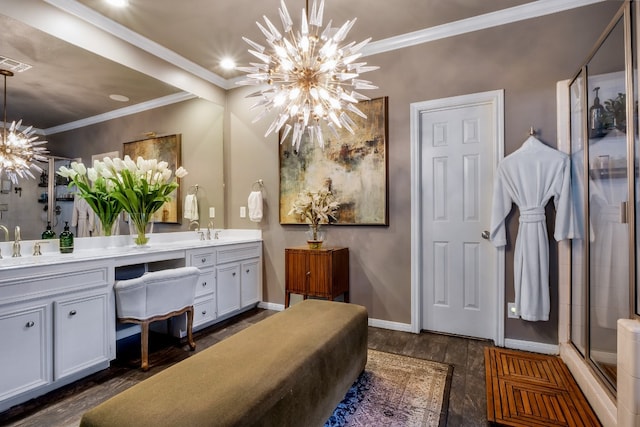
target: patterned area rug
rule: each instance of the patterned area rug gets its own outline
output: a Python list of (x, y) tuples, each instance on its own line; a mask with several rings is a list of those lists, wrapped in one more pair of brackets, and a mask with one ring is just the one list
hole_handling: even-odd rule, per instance
[(368, 350), (368, 360), (364, 371), (349, 390), (343, 400), (326, 423), (324, 427), (351, 426), (432, 426), (437, 427), (446, 425), (447, 409), (453, 367), (441, 363), (373, 350)]

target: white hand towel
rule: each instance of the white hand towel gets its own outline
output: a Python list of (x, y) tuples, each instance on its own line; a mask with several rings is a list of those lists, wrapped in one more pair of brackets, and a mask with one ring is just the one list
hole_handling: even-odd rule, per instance
[(262, 191), (252, 191), (249, 196), (248, 199), (249, 219), (254, 222), (260, 222), (262, 218), (263, 214), (263, 206)]
[(197, 196), (189, 194), (185, 197), (184, 208), (184, 218), (191, 221), (195, 221), (199, 219), (198, 211), (198, 207)]

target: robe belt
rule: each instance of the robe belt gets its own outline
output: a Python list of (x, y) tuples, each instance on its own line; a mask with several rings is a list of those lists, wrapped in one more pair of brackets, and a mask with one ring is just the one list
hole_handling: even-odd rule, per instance
[(534, 207), (532, 208), (521, 208), (520, 212), (519, 223), (528, 223), (545, 222), (545, 212), (544, 207)]
[(619, 205), (607, 205), (602, 207), (600, 213), (600, 218), (609, 222), (620, 222), (620, 218), (621, 212)]

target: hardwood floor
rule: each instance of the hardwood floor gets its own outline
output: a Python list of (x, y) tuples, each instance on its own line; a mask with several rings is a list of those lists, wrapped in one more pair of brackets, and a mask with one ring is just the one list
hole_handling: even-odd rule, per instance
[[(177, 346), (175, 341), (159, 335), (152, 335), (149, 344), (149, 371), (143, 372), (139, 369), (140, 363), (139, 339), (135, 336), (118, 342), (117, 356), (110, 368), (46, 395), (0, 413), (0, 425), (17, 426), (37, 426), (58, 427), (77, 426), (82, 415), (85, 411), (112, 396), (190, 355), (187, 344)], [(414, 334), (369, 327), (369, 348), (447, 363), (454, 366), (453, 377), (448, 408), (448, 426), (460, 427), (487, 426), (484, 357), (484, 347), (494, 345), (488, 341), (428, 333)], [(197, 346), (197, 353), (276, 312), (267, 310), (255, 309), (234, 318), (194, 334)]]

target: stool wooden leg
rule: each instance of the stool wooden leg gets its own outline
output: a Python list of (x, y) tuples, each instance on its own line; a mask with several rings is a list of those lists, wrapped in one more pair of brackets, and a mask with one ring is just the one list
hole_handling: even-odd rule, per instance
[(284, 307), (287, 308), (289, 306), (290, 298), (290, 292), (285, 291), (285, 303)]
[(195, 340), (194, 342), (192, 331), (194, 313), (193, 310), (194, 310), (192, 305), (187, 311), (187, 332), (188, 342), (191, 350), (194, 351), (196, 347)]
[(144, 371), (148, 370), (148, 341), (149, 325), (149, 321), (143, 321), (141, 324), (141, 369)]

